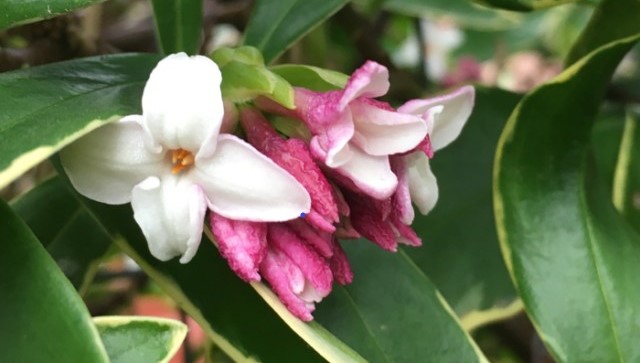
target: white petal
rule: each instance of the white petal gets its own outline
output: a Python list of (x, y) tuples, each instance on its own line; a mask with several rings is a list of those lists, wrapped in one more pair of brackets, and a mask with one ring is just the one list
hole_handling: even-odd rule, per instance
[(430, 168), (428, 157), (423, 152), (417, 151), (406, 156), (409, 170), (409, 186), (411, 198), (423, 215), (425, 215), (431, 211), (436, 204), (438, 197), (438, 187), (436, 179)]
[(150, 175), (158, 175), (161, 171), (163, 164), (163, 153), (153, 153), (144, 147), (145, 132), (139, 122), (140, 116), (128, 116), (119, 122), (105, 125), (73, 143), (60, 152), (61, 162), (73, 185), (80, 193), (89, 198), (108, 204), (123, 204), (130, 201), (132, 188)]
[(333, 167), (337, 167), (345, 163), (351, 156), (351, 152), (348, 144), (354, 134), (354, 125), (350, 110), (348, 109), (343, 112), (333, 115), (337, 118), (331, 119), (331, 125), (322, 132), (312, 138), (311, 143), (312, 150), (323, 159), (328, 166)]
[(396, 173), (398, 180), (398, 185), (394, 194), (394, 207), (395, 213), (397, 213), (401, 222), (406, 225), (412, 225), (415, 215), (415, 214), (412, 204), (409, 181), (409, 166), (405, 157), (403, 156), (394, 156), (390, 158), (392, 165), (392, 170)]
[(475, 91), (473, 87), (469, 86), (464, 86), (452, 93), (438, 97), (422, 100), (413, 100), (406, 103), (398, 109), (399, 112), (417, 115), (421, 115), (428, 111), (431, 107), (438, 105), (444, 106), (444, 110), (434, 119), (434, 129), (430, 137), (434, 151), (441, 149), (449, 144), (458, 137), (462, 129), (469, 117), (473, 108), (475, 95)]
[(412, 115), (389, 111), (361, 101), (356, 101), (351, 104), (351, 109), (355, 126), (355, 131), (352, 142), (356, 144), (369, 154), (379, 156), (405, 152), (414, 148), (427, 136), (427, 126), (422, 118)]
[(311, 201), (309, 194), (297, 180), (267, 157), (260, 153), (247, 143), (232, 135), (223, 134), (218, 137), (216, 152), (209, 158), (197, 161), (194, 169), (190, 172), (190, 176), (205, 190), (210, 208), (215, 212), (227, 218), (239, 220), (274, 222), (290, 220), (299, 217), (301, 213), (309, 213)]
[(398, 182), (396, 175), (391, 170), (388, 156), (371, 156), (355, 146), (351, 148), (353, 154), (350, 160), (340, 167), (336, 169), (339, 173), (347, 177), (364, 193), (378, 199), (384, 199), (390, 197), (394, 192), (397, 186)]
[(161, 179), (154, 177), (147, 178), (133, 189), (132, 204), (135, 219), (141, 228), (147, 240), (151, 254), (160, 260), (165, 261), (177, 256), (182, 255), (180, 262), (185, 263), (189, 262), (195, 254), (200, 243), (206, 209), (206, 201), (205, 196), (201, 188), (191, 182), (188, 178), (175, 176), (168, 174)]
[(224, 113), (223, 103), (220, 90), (221, 74), (217, 65), (207, 57), (201, 56), (188, 56), (184, 53), (177, 53), (169, 56), (160, 61), (152, 72), (144, 90), (142, 101), (143, 113), (146, 125), (156, 144), (160, 144), (169, 149), (175, 149), (182, 148), (196, 154), (196, 158), (210, 156), (215, 150), (215, 142), (220, 129)]
[(373, 98), (381, 96), (386, 94), (390, 86), (388, 78), (389, 76), (387, 68), (373, 61), (367, 61), (364, 65), (357, 69), (350, 77), (344, 90), (338, 106), (340, 110), (344, 110), (351, 102), (360, 97)]

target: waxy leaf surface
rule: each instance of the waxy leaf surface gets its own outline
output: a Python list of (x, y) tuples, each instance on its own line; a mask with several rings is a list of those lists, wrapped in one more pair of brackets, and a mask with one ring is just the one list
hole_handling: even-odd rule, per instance
[(591, 128), (610, 78), (618, 63), (640, 37), (640, 24), (625, 29), (628, 37), (611, 39), (603, 45), (594, 49), (549, 83), (540, 87), (524, 98), (511, 116), (503, 133), (496, 159), (496, 172), (494, 184), (497, 226), (505, 260), (527, 311), (542, 339), (559, 362), (634, 361), (640, 359), (640, 352), (635, 337), (640, 321), (640, 292), (637, 288), (637, 277), (640, 273), (640, 238), (614, 209), (607, 183), (598, 176), (588, 151)]
[(186, 336), (188, 329), (186, 325), (179, 321), (161, 318), (133, 316), (102, 316), (93, 319), (106, 349), (111, 363), (162, 363), (167, 362), (175, 355)]
[(0, 188), (4, 187), (30, 168), (36, 165), (66, 145), (107, 122), (116, 121), (122, 116), (141, 113), (140, 101), (142, 90), (151, 71), (160, 58), (155, 55), (124, 54), (120, 55), (86, 58), (9, 72), (0, 74), (0, 140)]
[(0, 200), (0, 273), (3, 277), (0, 281), (0, 348), (0, 361), (7, 362), (109, 362), (107, 355), (85, 305), (73, 287), (41, 244), (28, 228), (4, 202)]
[(253, 12), (245, 33), (244, 44), (256, 47), (263, 53), (265, 61), (270, 63), (295, 42), (336, 12), (348, 2), (347, 0), (282, 0), (278, 1), (262, 0), (256, 0)]
[(33, 22), (63, 14), (72, 12), (80, 8), (106, 1), (104, 0), (33, 0), (29, 1), (19, 0), (0, 0), (0, 30), (16, 25)]

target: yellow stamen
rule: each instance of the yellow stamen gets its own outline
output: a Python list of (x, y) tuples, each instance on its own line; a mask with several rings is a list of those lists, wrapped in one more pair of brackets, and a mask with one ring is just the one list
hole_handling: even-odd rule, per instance
[(194, 157), (192, 153), (186, 150), (179, 148), (181, 149), (171, 150), (171, 158), (173, 166), (171, 170), (172, 174), (177, 174), (187, 167), (194, 163)]

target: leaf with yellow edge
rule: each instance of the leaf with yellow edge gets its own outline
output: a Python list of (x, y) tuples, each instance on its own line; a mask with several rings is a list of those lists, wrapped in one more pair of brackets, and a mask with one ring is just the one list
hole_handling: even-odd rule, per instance
[(169, 361), (179, 349), (186, 336), (188, 329), (186, 325), (179, 321), (164, 318), (137, 316), (103, 316), (92, 318), (106, 349), (111, 363), (164, 363)]
[(535, 90), (523, 99), (511, 116), (501, 137), (496, 157), (494, 186), (496, 223), (505, 261), (527, 312), (544, 342), (559, 362), (582, 362), (637, 361), (640, 355), (636, 334), (640, 321), (640, 291), (637, 287), (637, 278), (640, 274), (640, 238), (613, 208), (610, 191), (594, 169), (594, 163), (588, 152), (591, 127), (611, 76), (622, 58), (640, 38), (640, 23), (636, 23), (636, 35), (610, 41), (583, 57), (553, 80)]
[(140, 102), (142, 90), (150, 72), (160, 58), (154, 55), (128, 54), (79, 59), (9, 72), (0, 74), (0, 149), (0, 189), (6, 186), (22, 174), (68, 144), (106, 123), (118, 120), (122, 116), (140, 112)]

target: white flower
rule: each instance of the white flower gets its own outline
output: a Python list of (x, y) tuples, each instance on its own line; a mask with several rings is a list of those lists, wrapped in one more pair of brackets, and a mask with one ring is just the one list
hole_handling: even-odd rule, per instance
[(61, 151), (62, 164), (75, 188), (82, 194), (92, 199), (109, 204), (123, 204), (131, 201), (135, 218), (146, 238), (151, 252), (157, 259), (166, 260), (182, 254), (180, 262), (186, 263), (194, 256), (201, 239), (204, 217), (207, 207), (216, 213), (235, 220), (260, 221), (283, 221), (293, 219), (310, 210), (310, 196), (293, 177), (247, 143), (232, 135), (219, 133), (224, 111), (220, 88), (221, 76), (218, 66), (208, 58), (180, 53), (165, 57), (153, 70), (145, 87), (142, 99), (143, 114), (126, 116), (119, 122), (102, 127)]
[[(464, 86), (451, 93), (430, 99), (411, 100), (398, 108), (398, 112), (422, 116), (427, 126), (430, 152), (435, 152), (447, 146), (459, 136), (472, 111), (475, 100), (475, 89), (470, 86)], [(411, 199), (416, 205), (421, 213), (425, 215), (432, 210), (438, 199), (438, 190), (437, 181), (431, 170), (426, 152), (414, 151), (404, 157), (408, 166), (408, 183)], [(410, 211), (405, 218), (405, 223), (410, 224), (413, 219), (413, 210), (409, 207)]]

